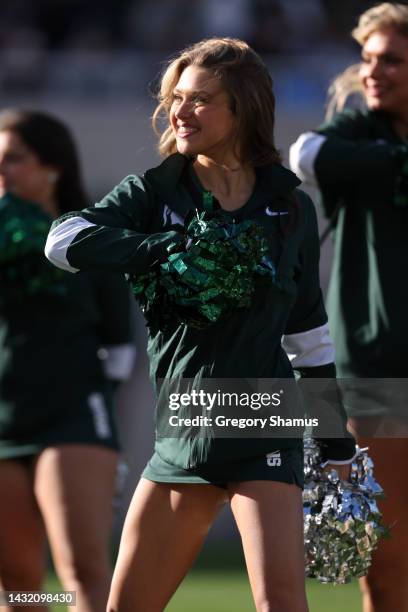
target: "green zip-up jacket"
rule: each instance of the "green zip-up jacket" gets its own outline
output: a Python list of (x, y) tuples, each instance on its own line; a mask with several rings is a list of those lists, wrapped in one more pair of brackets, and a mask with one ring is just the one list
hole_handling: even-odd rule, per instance
[[(332, 346), (327, 336), (327, 319), (319, 286), (318, 269), (319, 250), (314, 206), (303, 192), (296, 192), (297, 207), (291, 203), (298, 180), (292, 173), (278, 164), (258, 170), (255, 189), (248, 202), (240, 209), (230, 213), (232, 220), (254, 219), (265, 230), (271, 257), (276, 265), (280, 284), (260, 288), (255, 292), (250, 309), (240, 309), (201, 330), (178, 323), (149, 337), (148, 346), (152, 379), (199, 378), (293, 378), (293, 365), (304, 372), (320, 377), (334, 374)], [(189, 185), (195, 175), (190, 160), (176, 153), (141, 177), (131, 176), (126, 178), (93, 208), (65, 216), (55, 222), (47, 242), (46, 255), (57, 265), (71, 271), (96, 268), (136, 275), (146, 272), (159, 261), (166, 259), (168, 245), (181, 237), (185, 215), (196, 207), (202, 208), (201, 201), (194, 201)], [(288, 439), (276, 441), (253, 439), (228, 440), (201, 437), (187, 440), (157, 438), (156, 449), (163, 459), (180, 467), (187, 468), (210, 462), (261, 454), (277, 448), (299, 445), (299, 440)], [(323, 441), (324, 451), (334, 459), (348, 459), (354, 454), (354, 442), (350, 437)], [(283, 335), (292, 358), (292, 364), (280, 341)], [(344, 412), (340, 408), (341, 418), (345, 422)], [(159, 412), (168, 406), (158, 406)]]
[(292, 167), (302, 179), (317, 184), (321, 192), (324, 211), (329, 218), (334, 217), (334, 259), (328, 298), (330, 326), (336, 349), (336, 362), (338, 374), (343, 377), (406, 378), (408, 373), (406, 358), (406, 344), (408, 336), (408, 320), (405, 309), (408, 304), (408, 285), (406, 281), (408, 269), (408, 192), (398, 194), (405, 202), (395, 205), (396, 188), (400, 172), (400, 162), (396, 153), (402, 142), (391, 126), (391, 117), (383, 112), (345, 110), (313, 132), (303, 134), (293, 146), (291, 152)]
[[(110, 379), (120, 380), (129, 376), (133, 358), (129, 289), (121, 275), (115, 274), (104, 275), (96, 271), (74, 275), (58, 270), (46, 260), (43, 250), (52, 219), (36, 204), (25, 201), (7, 193), (0, 202), (0, 457), (6, 454), (9, 448), (35, 444), (43, 445), (70, 440), (70, 423), (84, 411), (85, 398), (91, 393), (100, 392), (110, 396)], [(99, 357), (101, 347), (109, 357), (103, 361)]]

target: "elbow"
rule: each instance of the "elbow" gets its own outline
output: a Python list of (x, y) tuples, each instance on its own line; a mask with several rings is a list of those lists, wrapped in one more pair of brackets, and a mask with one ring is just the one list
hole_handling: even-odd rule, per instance
[(68, 260), (67, 256), (68, 250), (83, 230), (96, 227), (95, 225), (87, 221), (81, 217), (74, 214), (67, 217), (63, 220), (55, 222), (48, 236), (45, 248), (45, 254), (51, 263), (60, 268), (69, 272), (74, 273), (80, 270), (72, 266)]
[(67, 258), (67, 251), (71, 241), (67, 235), (63, 227), (64, 223), (51, 229), (48, 235), (44, 251), (46, 257), (53, 265), (71, 273), (75, 273), (79, 271), (78, 269), (73, 267), (69, 262)]
[(317, 185), (317, 180), (315, 172), (315, 164), (316, 158), (320, 150), (326, 139), (326, 137), (313, 132), (307, 132), (300, 135), (296, 142), (290, 147), (289, 156), (290, 167), (302, 181), (313, 185)]

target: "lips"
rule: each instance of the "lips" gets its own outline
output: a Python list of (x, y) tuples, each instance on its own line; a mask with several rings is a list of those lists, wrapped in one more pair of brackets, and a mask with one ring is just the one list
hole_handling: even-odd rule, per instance
[(181, 138), (188, 138), (193, 135), (195, 134), (199, 131), (198, 128), (197, 128), (190, 126), (179, 126), (177, 129), (177, 136)]
[(380, 85), (366, 85), (366, 94), (373, 97), (378, 97), (384, 95), (387, 91), (387, 87)]

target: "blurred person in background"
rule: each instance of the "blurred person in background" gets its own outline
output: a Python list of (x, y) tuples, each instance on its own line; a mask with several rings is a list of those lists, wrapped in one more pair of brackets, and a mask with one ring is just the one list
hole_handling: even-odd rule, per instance
[(129, 289), (121, 275), (85, 273), (74, 276), (53, 267), (42, 254), (51, 220), (68, 210), (73, 203), (81, 208), (87, 204), (76, 149), (69, 130), (56, 118), (39, 112), (8, 110), (0, 114), (0, 486), (0, 589), (10, 591), (41, 590), (47, 572), (46, 537), (49, 542), (56, 571), (64, 589), (76, 592), (76, 605), (79, 612), (100, 612), (105, 606), (111, 575), (108, 550), (118, 452), (118, 443), (113, 414), (113, 391), (118, 382), (129, 376), (134, 354), (131, 330)]
[[(238, 385), (249, 378), (294, 378), (293, 367), (305, 377), (335, 377), (332, 348), (319, 284), (317, 227), (313, 204), (306, 195), (296, 189), (299, 180), (282, 166), (274, 142), (274, 97), (271, 77), (259, 56), (242, 40), (223, 38), (202, 41), (182, 51), (168, 66), (162, 78), (154, 125), (162, 118), (165, 124), (158, 146), (164, 163), (140, 176), (127, 177), (95, 207), (63, 216), (53, 224), (46, 247), (47, 256), (57, 265), (76, 273), (78, 269), (101, 269), (121, 271), (140, 277), (166, 259), (169, 244), (184, 244), (183, 224), (195, 210), (232, 224), (252, 223), (264, 232), (269, 256), (278, 264), (278, 284), (257, 285), (249, 305), (231, 310), (201, 330), (173, 314), (166, 323), (150, 317), (148, 348), (153, 382), (163, 379), (200, 381), (208, 377), (216, 384), (229, 377)], [(303, 462), (302, 439), (232, 438), (214, 437), (208, 427), (195, 438), (157, 436), (154, 453), (144, 471), (128, 511), (108, 605), (110, 612), (157, 612), (163, 610), (194, 561), (221, 506), (229, 502), (240, 532), (253, 594), (257, 611), (306, 612), (308, 608), (305, 591), (302, 501)], [(320, 440), (325, 461), (334, 461), (345, 478), (355, 451), (354, 439), (345, 432), (345, 415), (340, 406), (341, 437)], [(158, 423), (168, 418), (169, 398), (164, 392), (158, 400)], [(219, 252), (214, 261), (228, 274)], [(184, 261), (190, 261), (188, 245)]]
[[(338, 374), (345, 378), (407, 379), (408, 375), (406, 352), (408, 336), (408, 286), (406, 282), (408, 261), (408, 5), (383, 3), (368, 10), (361, 15), (353, 36), (362, 47), (362, 62), (350, 67), (333, 82), (329, 113), (338, 112), (316, 130), (302, 134), (290, 150), (291, 167), (301, 179), (318, 186), (321, 193), (323, 207), (334, 232), (334, 260), (328, 298), (329, 321), (335, 344)], [(386, 523), (392, 526), (390, 539), (380, 543), (367, 577), (360, 579), (365, 612), (408, 611), (408, 488), (406, 474), (408, 459), (407, 419), (407, 394), (403, 384), (401, 392), (397, 382), (381, 380), (374, 386), (369, 381), (349, 391), (345, 384), (344, 399), (351, 426), (362, 446), (369, 446), (378, 479), (384, 487), (386, 498), (380, 505)], [(363, 109), (343, 109), (350, 96), (356, 103), (356, 95), (361, 95), (365, 104)]]

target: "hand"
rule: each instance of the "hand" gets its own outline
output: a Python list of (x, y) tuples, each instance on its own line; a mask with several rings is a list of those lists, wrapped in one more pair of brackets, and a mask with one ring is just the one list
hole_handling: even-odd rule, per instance
[(329, 472), (334, 469), (335, 470), (336, 470), (338, 474), (340, 479), (343, 480), (347, 481), (350, 479), (351, 471), (351, 464), (341, 465), (332, 464), (328, 463), (323, 470), (325, 472)]

